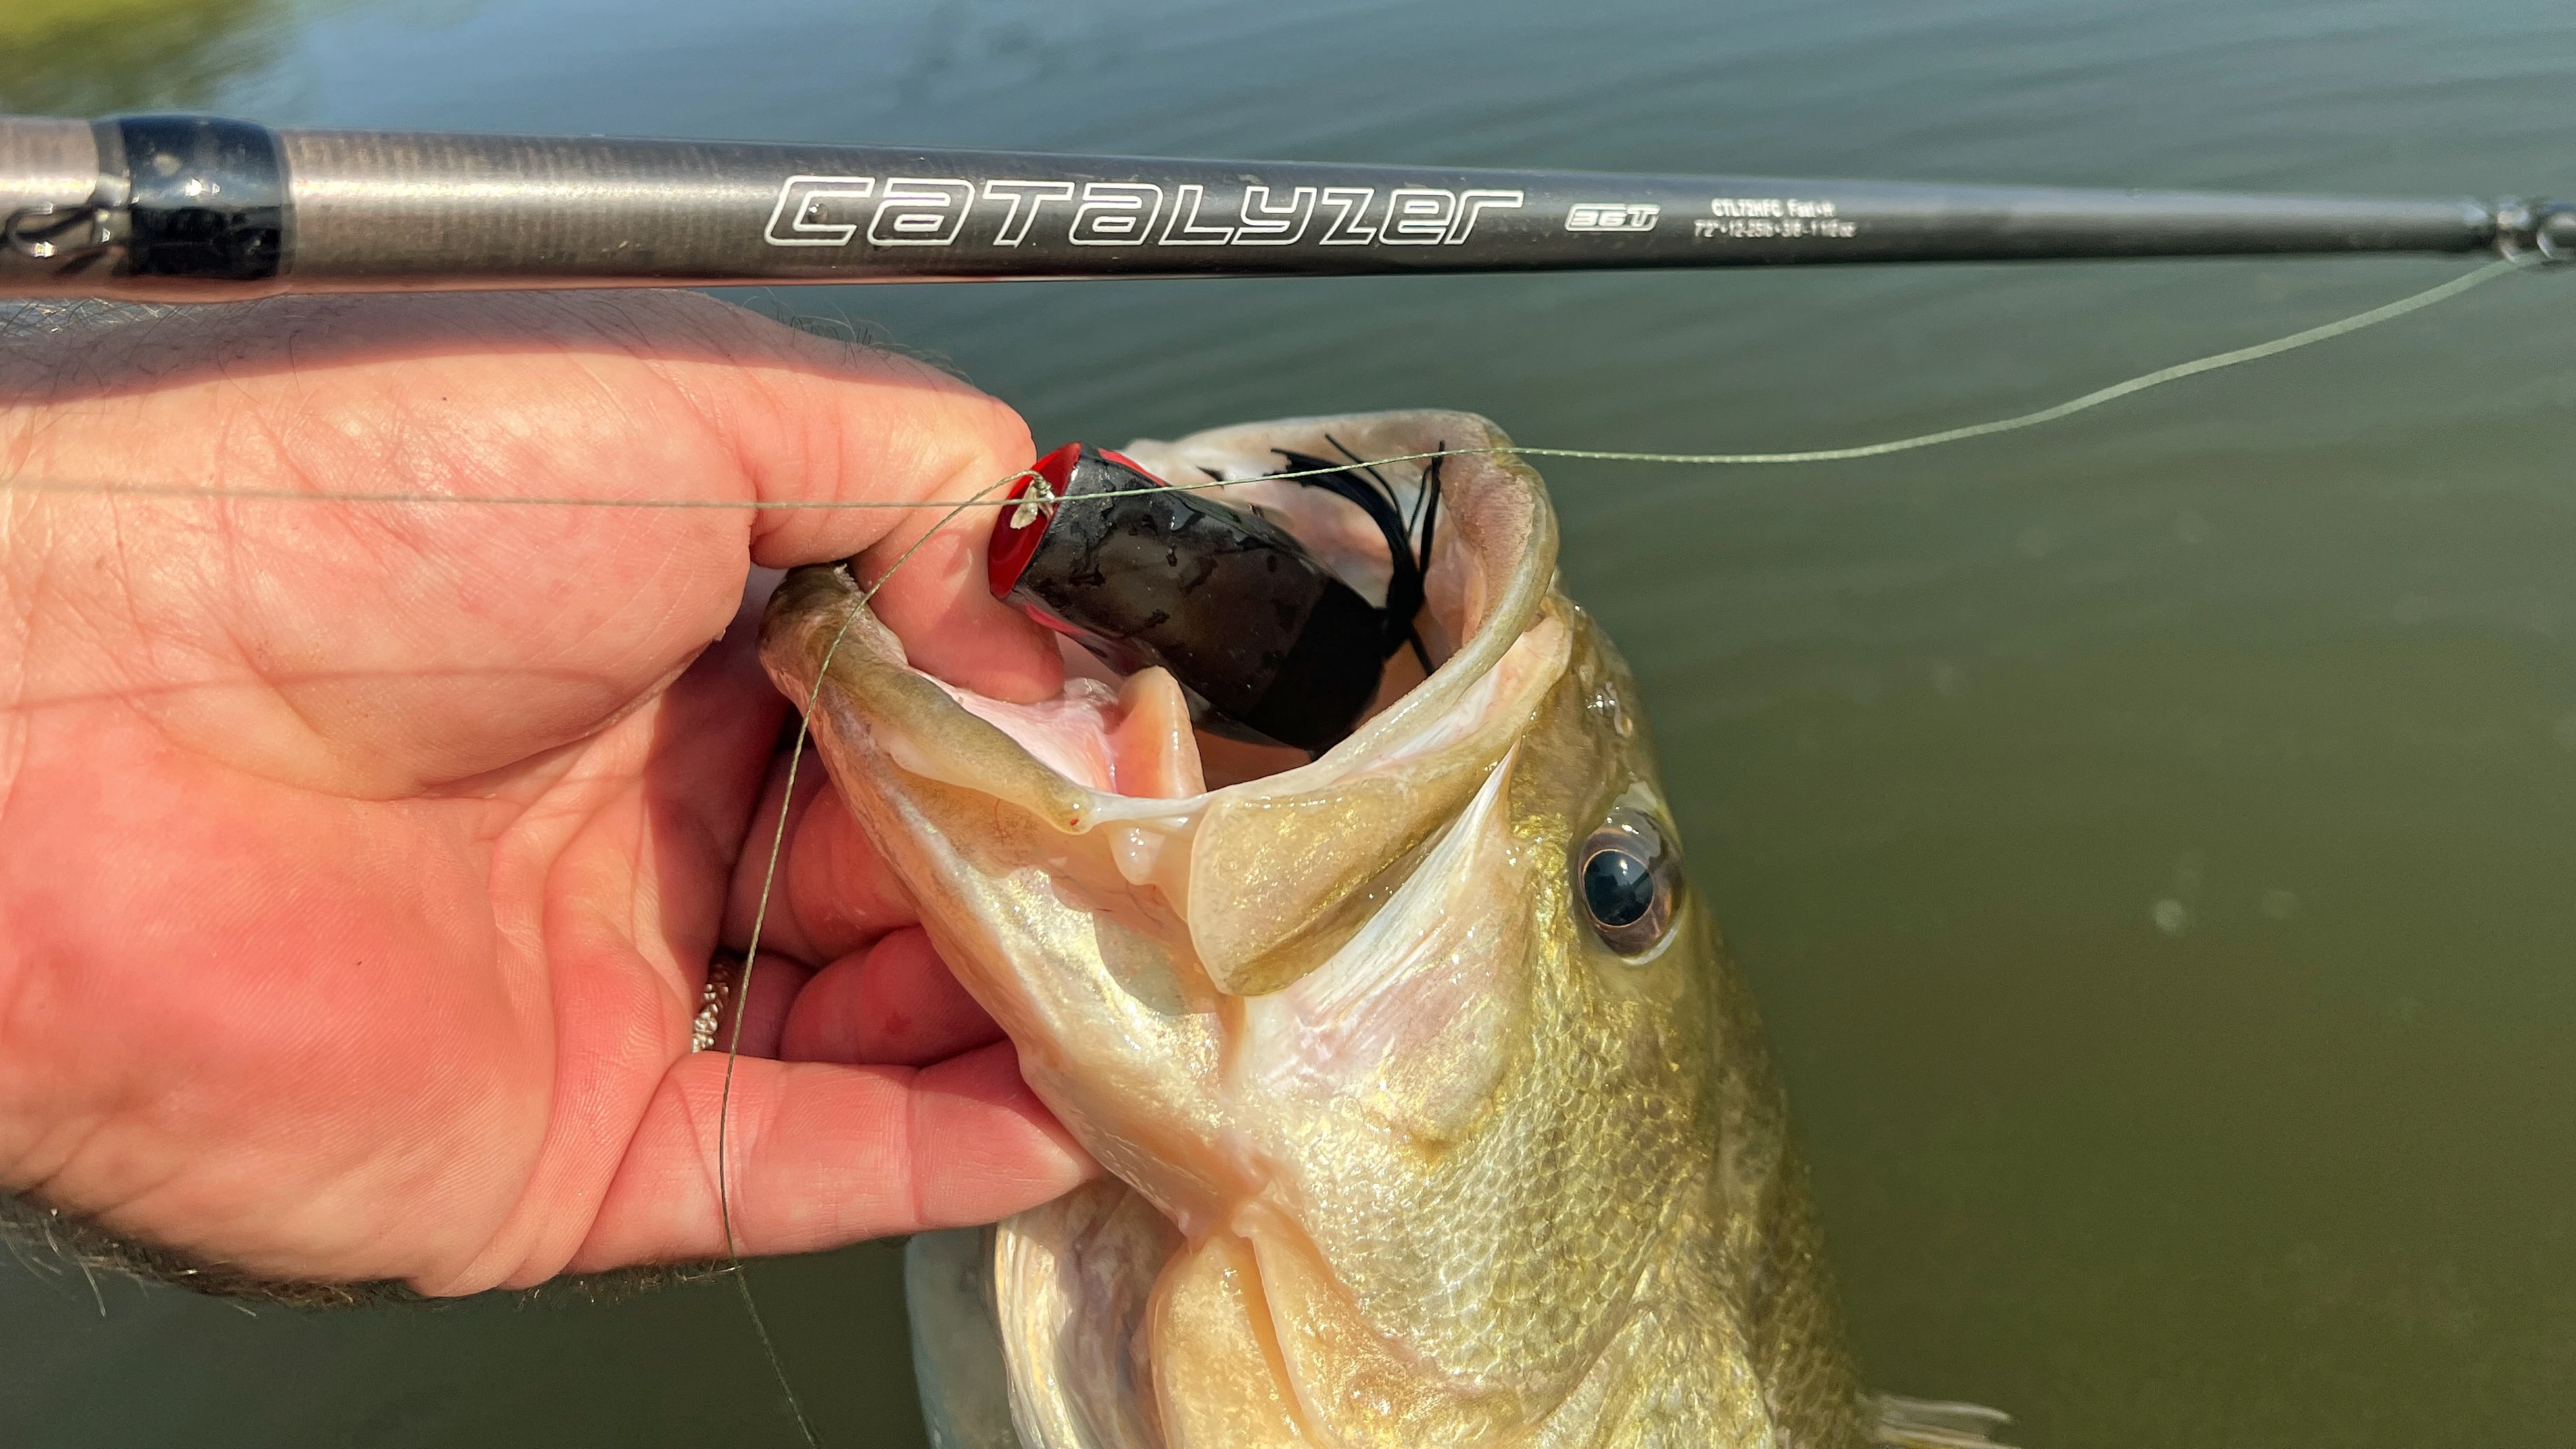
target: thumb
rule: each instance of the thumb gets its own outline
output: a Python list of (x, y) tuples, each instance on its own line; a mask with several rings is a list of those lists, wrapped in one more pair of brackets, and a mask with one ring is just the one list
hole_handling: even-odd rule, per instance
[[(1013, 409), (954, 377), (912, 358), (819, 338), (712, 301), (730, 314), (743, 339), (700, 396), (737, 448), (759, 499), (780, 502), (924, 500), (944, 506), (909, 509), (800, 509), (760, 514), (752, 536), (753, 559), (777, 568), (856, 557), (863, 583), (883, 582), (871, 606), (903, 640), (915, 666), (981, 693), (1023, 702), (1051, 696), (1062, 683), (1062, 667), (1053, 636), (990, 594), (984, 554), (1009, 480), (1035, 458), (1028, 429)], [(987, 505), (956, 508), (981, 492)]]

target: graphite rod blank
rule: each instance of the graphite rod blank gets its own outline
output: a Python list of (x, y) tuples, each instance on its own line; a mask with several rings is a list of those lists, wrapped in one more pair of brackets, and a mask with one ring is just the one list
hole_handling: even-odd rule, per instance
[(0, 120), (0, 295), (212, 300), (292, 292), (1123, 277), (1340, 275), (2360, 252), (2576, 255), (2576, 210), (2555, 202), (2392, 199), (1129, 158), (689, 141), (284, 130), (206, 117), (131, 117), (105, 121)]

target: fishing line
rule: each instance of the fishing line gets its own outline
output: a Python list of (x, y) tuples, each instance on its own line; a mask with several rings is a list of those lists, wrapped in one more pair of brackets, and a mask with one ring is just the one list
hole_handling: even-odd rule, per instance
[(884, 584), (949, 523), (989, 493), (1032, 475), (1024, 472), (991, 484), (956, 504), (899, 555), (875, 582), (866, 586), (844, 617), (820, 658), (809, 699), (799, 711), (798, 729), (789, 752), (778, 817), (774, 826), (740, 976), (734, 985), (734, 1018), (726, 1047), (726, 1062), (720, 1091), (715, 1172), (722, 1231), (731, 1275), (797, 1427), (811, 1449), (820, 1449), (820, 1442), (791, 1383), (749, 1285), (732, 1222), (727, 1158), (730, 1095), (761, 937), (772, 897), (803, 752), (811, 733), (814, 700), (849, 629)]
[[(2161, 368), (2030, 413), (1882, 442), (1836, 448), (1748, 453), (1684, 453), (1513, 446), (1443, 449), (1370, 458), (1364, 466), (1472, 455), (1502, 455), (1693, 466), (1755, 466), (1858, 460), (2017, 431), (2058, 420), (2164, 384), (2294, 351), (2390, 321), (2447, 301), (2507, 272), (2535, 269), (2540, 263), (2520, 256), (2491, 262), (2469, 273), (2407, 297), (2286, 336)], [(320, 492), (280, 488), (223, 489), (81, 480), (0, 479), (0, 491), (227, 500), (524, 507), (602, 507), (680, 510), (779, 511), (947, 508), (951, 500), (608, 499), (572, 496), (468, 496), (423, 492)], [(1193, 491), (1228, 487), (1247, 480), (1217, 480), (1084, 494), (1089, 499), (1104, 500), (1174, 489)], [(1296, 479), (1344, 471), (1337, 466), (1268, 474), (1267, 479)], [(1019, 472), (974, 495), (978, 499), (1027, 475)]]

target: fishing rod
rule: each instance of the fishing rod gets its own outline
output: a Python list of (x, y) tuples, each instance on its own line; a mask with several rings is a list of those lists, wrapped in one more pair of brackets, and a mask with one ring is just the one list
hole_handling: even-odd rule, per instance
[(1137, 158), (697, 141), (282, 129), (208, 116), (146, 115), (90, 121), (0, 118), (0, 295), (214, 301), (285, 293), (1188, 276), (1255, 277), (1723, 267), (1804, 264), (2354, 253), (2493, 254), (2549, 263), (2576, 258), (2576, 206), (2547, 199), (2403, 199)]

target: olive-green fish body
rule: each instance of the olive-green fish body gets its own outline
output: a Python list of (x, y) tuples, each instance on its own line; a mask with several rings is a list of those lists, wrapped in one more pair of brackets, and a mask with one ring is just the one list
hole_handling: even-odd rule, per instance
[[(1439, 663), (1320, 759), (1207, 790), (1180, 694), (1159, 670), (1036, 708), (983, 701), (913, 671), (840, 570), (800, 571), (772, 602), (766, 648), (773, 675), (811, 710), (824, 761), (965, 985), (1015, 1039), (1028, 1082), (1113, 1176), (995, 1228), (917, 1238), (909, 1268), (925, 1406), (937, 1441), (964, 1449), (1254, 1449), (1258, 1446), (1550, 1446), (1843, 1449), (1871, 1442), (1983, 1444), (1981, 1411), (1864, 1400), (1849, 1366), (1799, 1169), (1747, 993), (1684, 873), (1632, 675), (1592, 620), (1557, 589), (1554, 518), (1537, 475), (1506, 455), (1447, 458), (1423, 633)], [(1127, 450), (1161, 477), (1251, 479), (1280, 467), (1276, 450), (1376, 458), (1507, 443), (1487, 421), (1455, 413), (1397, 413), (1255, 425)], [(1355, 584), (1386, 573), (1384, 546), (1346, 504), (1275, 481), (1220, 491), (1273, 514)], [(1409, 510), (1419, 462), (1384, 467)]]

